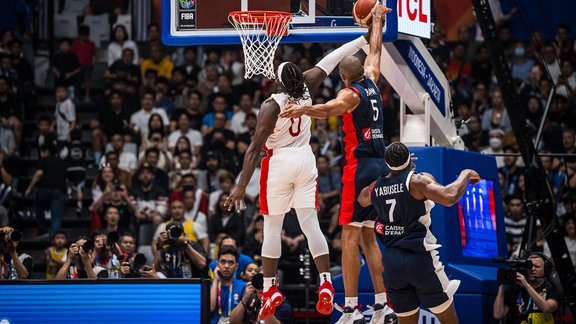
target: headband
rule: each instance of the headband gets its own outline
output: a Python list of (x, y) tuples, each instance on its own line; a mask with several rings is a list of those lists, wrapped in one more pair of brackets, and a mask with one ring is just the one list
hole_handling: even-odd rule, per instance
[(403, 170), (407, 167), (408, 167), (411, 161), (411, 157), (409, 154), (408, 157), (406, 161), (402, 165), (398, 166), (391, 166), (386, 162), (387, 167), (391, 170), (395, 171), (399, 171)]
[(284, 87), (284, 84), (282, 80), (282, 71), (285, 65), (289, 63), (290, 62), (283, 62), (278, 66), (277, 75), (278, 80)]

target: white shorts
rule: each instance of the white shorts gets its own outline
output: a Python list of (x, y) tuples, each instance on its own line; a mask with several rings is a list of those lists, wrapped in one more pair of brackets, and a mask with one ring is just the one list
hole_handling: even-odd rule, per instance
[(267, 156), (262, 161), (260, 183), (260, 205), (261, 213), (265, 215), (282, 215), (288, 212), (292, 208), (318, 208), (317, 178), (318, 174), (316, 166), (315, 157), (309, 145), (302, 147), (292, 147), (275, 149), (267, 151)]

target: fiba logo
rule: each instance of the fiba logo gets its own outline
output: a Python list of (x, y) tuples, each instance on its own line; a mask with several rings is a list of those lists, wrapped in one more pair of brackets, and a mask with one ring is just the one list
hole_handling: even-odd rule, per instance
[(376, 223), (375, 230), (377, 233), (383, 235), (384, 233), (384, 224), (380, 223)]
[(10, 321), (8, 319), (2, 318), (4, 319), (0, 319), (0, 324), (10, 324)]

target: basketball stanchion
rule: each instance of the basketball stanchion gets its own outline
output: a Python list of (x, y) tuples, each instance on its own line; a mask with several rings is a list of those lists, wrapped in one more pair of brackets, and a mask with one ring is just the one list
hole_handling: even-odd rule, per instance
[(275, 79), (273, 63), (275, 53), (278, 45), (283, 36), (288, 35), (289, 25), (293, 16), (288, 12), (266, 11), (235, 11), (228, 14), (229, 22), (235, 27), (241, 39), (245, 61), (245, 73), (244, 77), (248, 79), (255, 75), (263, 75), (270, 79)]

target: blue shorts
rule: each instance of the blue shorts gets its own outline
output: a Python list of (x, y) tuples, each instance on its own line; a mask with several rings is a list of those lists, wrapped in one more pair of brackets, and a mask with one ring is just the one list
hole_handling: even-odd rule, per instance
[(399, 248), (387, 247), (382, 257), (384, 268), (383, 277), (390, 303), (398, 316), (409, 316), (419, 310), (421, 304), (434, 313), (440, 313), (447, 309), (452, 302), (452, 296), (460, 281), (449, 281), (444, 271), (444, 267), (440, 261), (436, 250), (420, 252), (415, 252)]
[(340, 225), (348, 225), (352, 223), (362, 223), (365, 221), (373, 221), (377, 218), (373, 205), (365, 208), (358, 203), (357, 199), (361, 191), (382, 175), (386, 175), (388, 172), (383, 158), (358, 158), (351, 161), (348, 161), (343, 171), (342, 182), (342, 189), (339, 222)]

